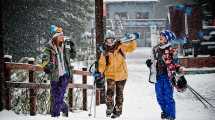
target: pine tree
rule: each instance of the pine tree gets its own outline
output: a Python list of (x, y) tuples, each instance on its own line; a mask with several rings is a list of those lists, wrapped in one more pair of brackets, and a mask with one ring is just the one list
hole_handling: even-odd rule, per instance
[(74, 42), (79, 42), (81, 34), (85, 31), (87, 23), (93, 14), (93, 4), (92, 0), (33, 0), (21, 0), (17, 1), (11, 0), (5, 0), (2, 2), (3, 6), (2, 5), (3, 14), (2, 18), (3, 24), (3, 34), (4, 46), (5, 54), (12, 54), (14, 60), (18, 60), (22, 57), (35, 57), (38, 53), (37, 49), (51, 38), (50, 30), (50, 25), (54, 24), (58, 24), (62, 26), (64, 30), (65, 36), (71, 36)]
[[(9, 54), (13, 56), (13, 60), (18, 60), (22, 57), (35, 57), (40, 53), (37, 49), (47, 43), (50, 38), (51, 38), (52, 34), (50, 34), (50, 27), (52, 24), (57, 25), (59, 24), (63, 27), (64, 35), (72, 37), (72, 41), (76, 44), (80, 41), (82, 32), (83, 34), (87, 28), (87, 25), (90, 19), (92, 19), (93, 14), (94, 10), (94, 0), (20, 0), (16, 1), (12, 0), (3, 0), (1, 5), (2, 13), (2, 24), (3, 24), (1, 32), (2, 32), (0, 39), (5, 43), (2, 44), (0, 42), (0, 49), (3, 48), (2, 45), (4, 44), (4, 50), (4, 54)], [(13, 105), (13, 110), (18, 113), (23, 112), (21, 113), (26, 113), (29, 108), (27, 99), (28, 100), (27, 96), (22, 96), (18, 93), (27, 91), (23, 90), (17, 89), (19, 90), (14, 90), (13, 94), (17, 95), (12, 99), (15, 101)], [(38, 98), (38, 112), (41, 113), (48, 110), (44, 108), (44, 103), (42, 99), (48, 96), (46, 91), (40, 91)], [(3, 83), (2, 79), (0, 77), (0, 82)], [(0, 110), (2, 105), (0, 100)], [(3, 54), (1, 49), (0, 52), (2, 56)], [(22, 78), (18, 80), (23, 80)], [(1, 63), (0, 66), (1, 69)]]

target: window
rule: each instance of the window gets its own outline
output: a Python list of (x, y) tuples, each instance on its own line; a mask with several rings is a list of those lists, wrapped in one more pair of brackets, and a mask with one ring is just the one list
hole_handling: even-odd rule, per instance
[(127, 19), (128, 18), (127, 13), (128, 12), (116, 12), (114, 15), (114, 19)]
[(149, 19), (149, 12), (136, 12), (136, 19)]

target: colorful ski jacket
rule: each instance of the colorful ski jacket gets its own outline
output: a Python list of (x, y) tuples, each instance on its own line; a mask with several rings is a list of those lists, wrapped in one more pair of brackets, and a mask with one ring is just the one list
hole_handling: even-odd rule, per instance
[(175, 51), (176, 53), (175, 49), (172, 48), (170, 43), (166, 43), (168, 44), (162, 45), (159, 44), (153, 48), (153, 52), (154, 58), (156, 61), (156, 71), (157, 75), (166, 74), (168, 74), (169, 79), (172, 80), (173, 76), (173, 72), (179, 69), (180, 67), (180, 65), (176, 63), (174, 63)]
[(52, 45), (49, 44), (43, 51), (43, 63), (44, 69), (46, 69), (50, 72), (46, 73), (49, 75), (49, 80), (59, 80), (59, 77), (65, 75), (63, 74), (68, 74), (70, 77), (70, 74), (72, 74), (70, 69), (71, 69), (69, 61), (70, 59), (69, 51), (66, 50), (64, 44), (62, 47), (56, 48)]
[(130, 52), (134, 51), (137, 45), (136, 40), (132, 40), (132, 41), (126, 43), (122, 43), (113, 51), (109, 52), (106, 54), (105, 55), (102, 53), (99, 59), (99, 69), (98, 67), (99, 72), (104, 73), (106, 79), (111, 79), (117, 81), (126, 80), (128, 78), (128, 74), (127, 65), (125, 60), (125, 56), (123, 56), (127, 53), (131, 53)]

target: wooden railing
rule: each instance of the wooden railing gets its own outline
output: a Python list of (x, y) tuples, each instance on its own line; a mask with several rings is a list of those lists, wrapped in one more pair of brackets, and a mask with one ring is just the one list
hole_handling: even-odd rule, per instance
[[(34, 65), (34, 60), (29, 59), (28, 64), (26, 63), (12, 63), (10, 58), (6, 57), (3, 59), (5, 60), (4, 65), (5, 91), (5, 107), (7, 110), (11, 110), (11, 88), (29, 88), (30, 94), (30, 115), (36, 115), (36, 111), (37, 89), (50, 89), (50, 84), (46, 83), (36, 83), (35, 79), (34, 72), (43, 71), (43, 68), (37, 65)], [(83, 90), (83, 110), (87, 110), (87, 89), (92, 89), (95, 87), (92, 85), (88, 85), (87, 82), (87, 76), (91, 76), (91, 75), (87, 70), (87, 68), (83, 68), (82, 70), (74, 70), (71, 72), (75, 75), (81, 75), (82, 77), (82, 84), (73, 84), (73, 80), (72, 79), (69, 81), (68, 88), (69, 89), (68, 94), (70, 94), (68, 104), (69, 102), (69, 106), (70, 110), (72, 109), (73, 105), (73, 88), (82, 88)], [(10, 78), (11, 76), (11, 70), (28, 70), (29, 74), (29, 81), (28, 83), (24, 82), (12, 82)], [(100, 96), (100, 92), (99, 89), (96, 89), (96, 94), (96, 98), (100, 98), (98, 96)], [(96, 104), (98, 105), (100, 104), (100, 100), (98, 99), (96, 99)]]

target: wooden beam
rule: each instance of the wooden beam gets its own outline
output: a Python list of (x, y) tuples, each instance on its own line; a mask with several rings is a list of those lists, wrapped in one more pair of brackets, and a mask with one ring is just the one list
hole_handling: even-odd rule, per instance
[(95, 12), (96, 22), (95, 20), (96, 24), (96, 44), (100, 44), (103, 43), (104, 39), (104, 28), (103, 13), (103, 0), (95, 0)]
[[(28, 70), (37, 71), (43, 71), (43, 68), (41, 66), (37, 65), (33, 65), (25, 63), (12, 63), (6, 62), (6, 68), (9, 69), (17, 69), (15, 70), (20, 69)], [(80, 75), (91, 76), (90, 72), (86, 71), (78, 70), (73, 70), (73, 74)]]
[[(37, 91), (35, 89), (31, 89), (28, 91), (30, 91), (29, 95), (30, 93), (30, 99), (29, 104), (30, 102), (30, 114), (31, 116), (35, 116), (36, 114), (37, 105), (36, 107), (37, 95)], [(36, 82), (34, 77), (36, 77), (34, 75), (34, 71), (33, 70), (29, 70), (29, 83), (35, 83)], [(30, 63), (33, 67), (34, 61), (34, 59), (31, 60), (30, 58), (28, 61), (29, 65)]]
[(39, 71), (43, 71), (43, 68), (41, 66), (37, 65), (33, 65), (25, 63), (12, 63), (6, 62), (6, 68), (9, 69), (22, 69), (26, 70)]
[[(85, 88), (83, 91), (83, 101), (82, 99), (83, 106), (83, 110), (87, 111), (87, 91)], [(82, 78), (82, 84), (85, 85), (87, 84), (87, 76), (83, 75)], [(83, 71), (87, 71), (87, 68), (82, 68)]]
[[(39, 89), (37, 88), (44, 89), (50, 89), (50, 84), (46, 83), (31, 83), (17, 82), (6, 81), (6, 86), (12, 88), (10, 87), (15, 88), (24, 88)], [(78, 88), (89, 89), (93, 89), (93, 85), (79, 84), (68, 84), (68, 88)]]
[[(12, 89), (8, 88), (3, 89), (5, 90), (5, 106), (6, 110), (11, 110), (11, 90)], [(5, 82), (8, 81), (12, 80), (10, 79), (11, 77), (11, 70), (6, 67), (6, 63), (4, 65), (4, 76)], [(10, 62), (12, 61), (12, 57), (6, 56), (4, 56), (4, 62)], [(5, 88), (5, 83), (4, 86)]]
[(69, 83), (68, 88), (78, 88), (89, 89), (93, 89), (93, 85), (81, 84), (70, 84)]
[[(0, 35), (0, 111), (4, 109), (5, 104), (4, 103), (4, 93), (5, 95), (3, 84), (4, 86), (4, 75), (3, 77), (4, 73), (4, 59), (3, 58), (4, 54), (3, 49), (4, 51), (3, 47), (4, 49), (3, 44), (3, 36), (4, 35)], [(2, 25), (2, 18), (0, 21), (0, 26), (1, 34), (2, 34), (3, 29), (1, 28), (3, 28)]]
[[(96, 24), (96, 45), (99, 45), (103, 43), (104, 41), (104, 31), (105, 33), (104, 25), (103, 10), (103, 4), (104, 6), (103, 2), (104, 4), (103, 0), (95, 0), (95, 8)], [(105, 102), (105, 84), (103, 88), (103, 89), (100, 93), (100, 101), (103, 105)], [(98, 61), (100, 54), (98, 51), (100, 50), (95, 50), (97, 51), (96, 53), (96, 57)], [(98, 65), (96, 63), (96, 69), (98, 69)], [(98, 49), (97, 47), (96, 49)]]
[(86, 71), (78, 70), (73, 70), (73, 74), (79, 75), (90, 76), (91, 76), (90, 72)]
[(4, 73), (3, 69), (4, 67), (4, 61), (2, 56), (0, 54), (0, 111), (3, 110), (4, 106), (5, 106), (3, 100), (4, 102), (4, 93), (5, 95), (3, 84), (4, 86), (4, 75), (3, 77)]
[[(1, 33), (0, 38), (0, 111), (4, 109), (4, 105), (5, 107), (3, 100), (4, 102), (4, 93), (5, 95), (4, 90), (4, 86), (3, 88), (4, 82), (4, 75), (3, 77), (4, 73), (4, 60), (3, 58), (4, 54), (3, 39), (3, 33), (2, 35), (3, 31), (3, 26), (2, 22), (3, 24), (3, 20), (4, 19), (0, 19), (0, 29)], [(4, 2), (2, 0), (0, 3), (2, 3)], [(1, 8), (4, 6), (1, 4)], [(1, 17), (3, 18), (3, 16)]]
[(38, 89), (38, 88), (45, 89), (49, 89), (50, 88), (50, 84), (44, 83), (30, 83), (18, 82), (14, 82), (6, 81), (6, 86), (10, 88), (25, 88)]

